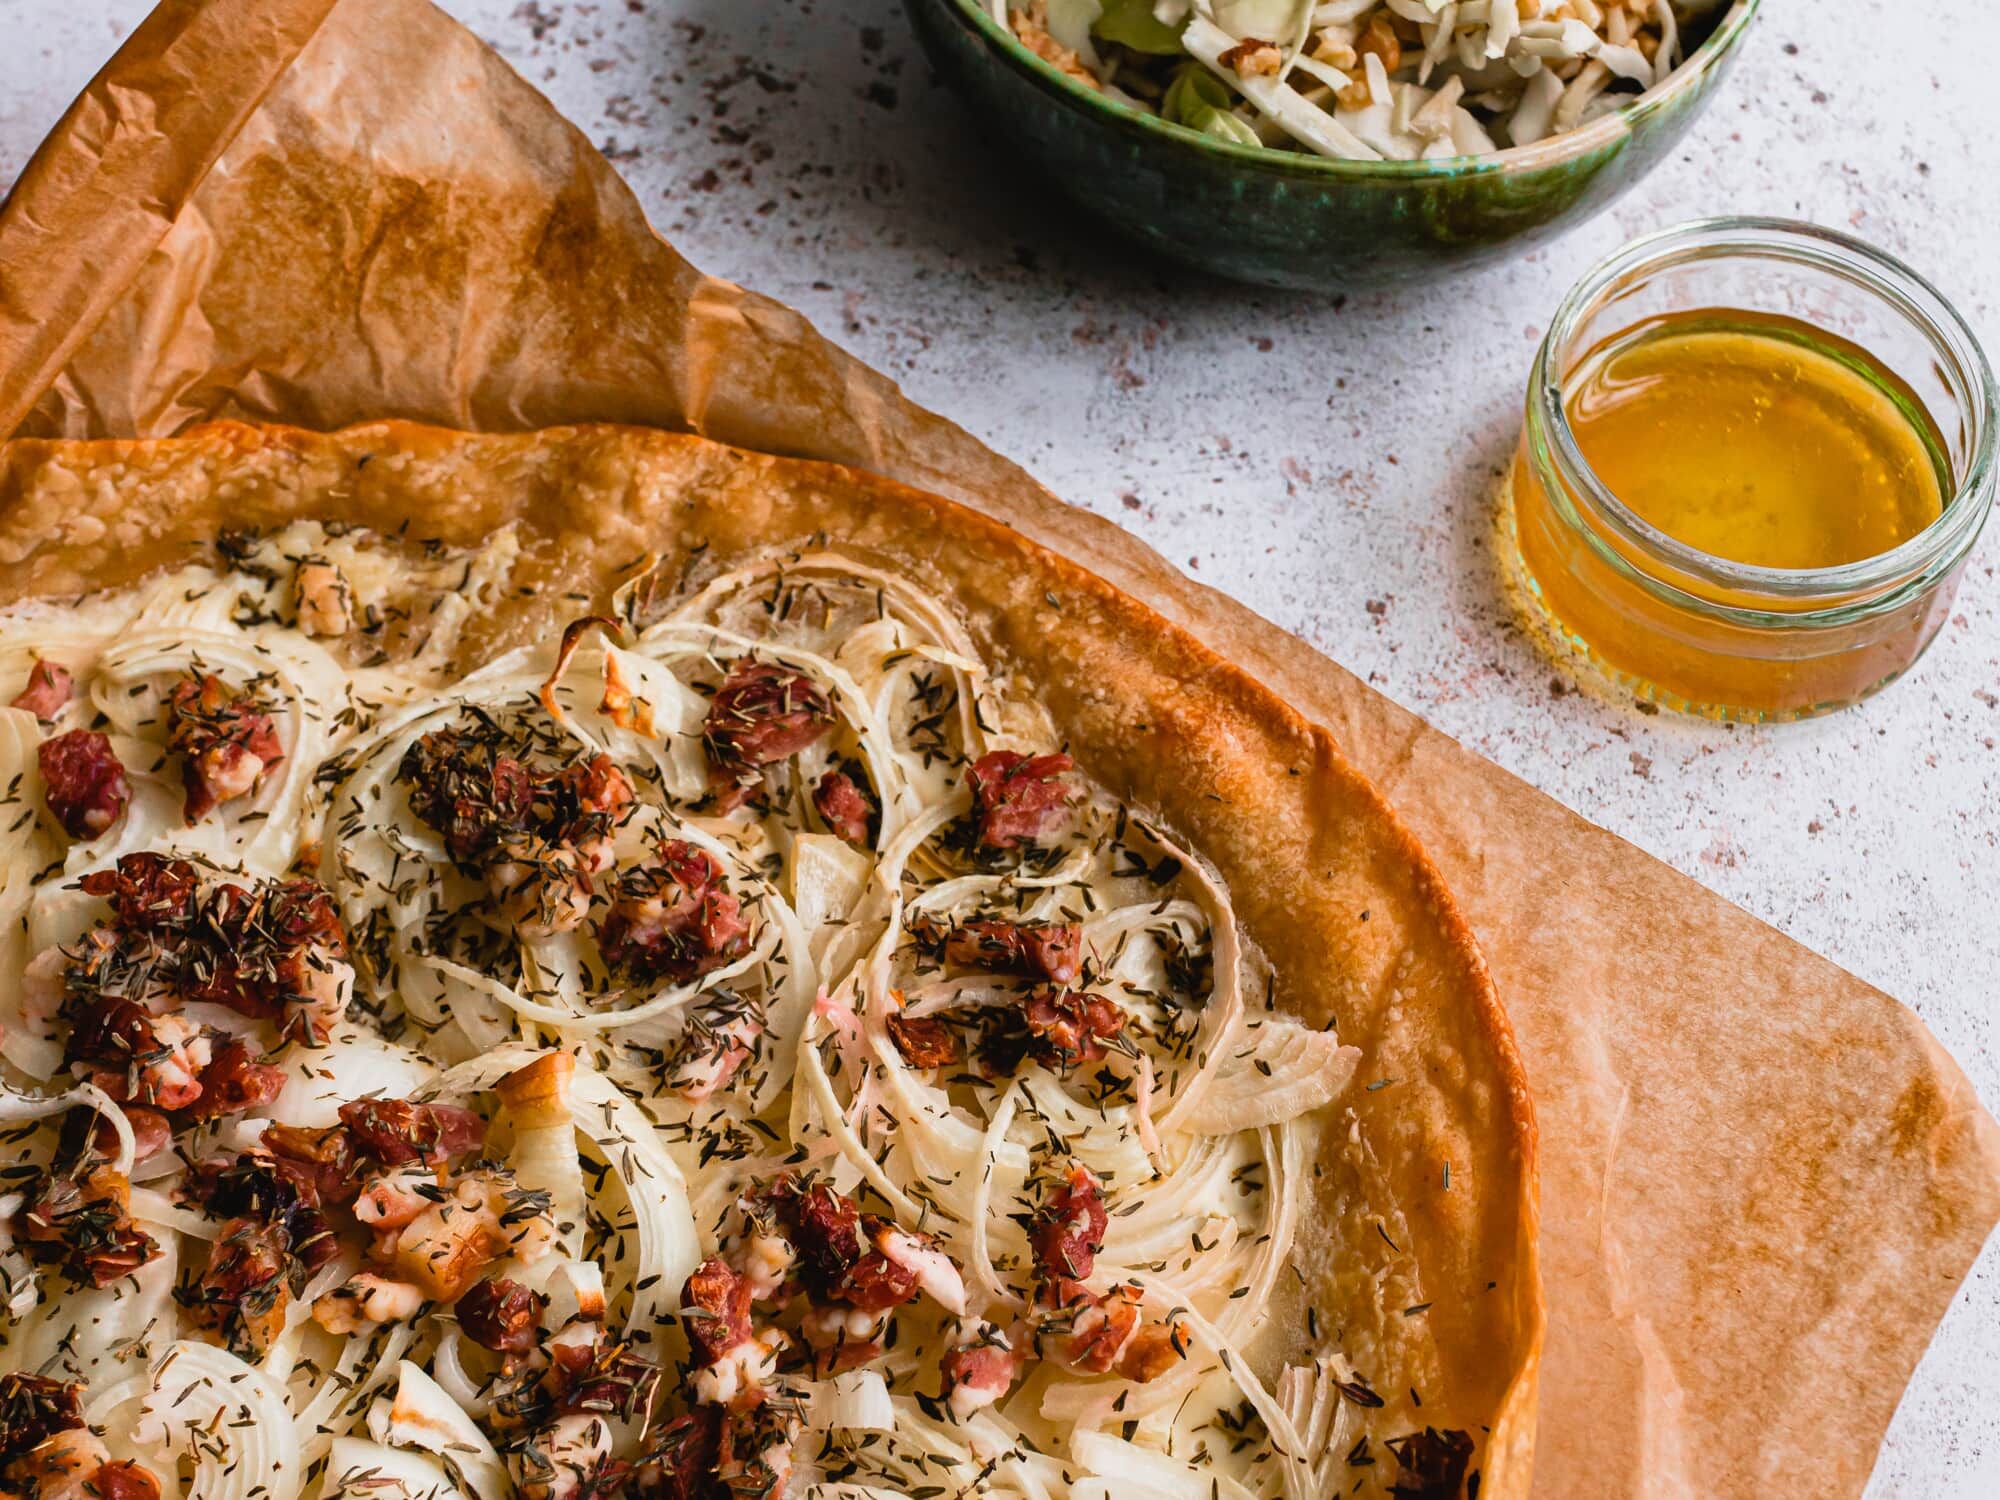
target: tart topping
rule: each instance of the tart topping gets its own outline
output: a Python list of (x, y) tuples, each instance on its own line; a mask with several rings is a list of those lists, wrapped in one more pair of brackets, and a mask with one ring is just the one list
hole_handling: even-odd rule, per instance
[[(327, 845), (238, 840), (239, 873), (164, 854), (129, 855), (79, 881), (101, 920), (28, 966), (21, 1014), (122, 1107), (143, 1189), (111, 1170), (127, 1137), (117, 1118), (77, 1109), (56, 1167), (26, 1181), (0, 1246), (103, 1288), (160, 1258), (171, 1227), (184, 1269), (162, 1335), (194, 1335), (291, 1373), (272, 1385), (294, 1416), (350, 1377), (401, 1379), (344, 1412), (347, 1481), (376, 1443), (461, 1487), (540, 1500), (726, 1500), (783, 1493), (808, 1427), (814, 1483), (916, 1492), (924, 1480), (978, 1489), (988, 1440), (1045, 1400), (1048, 1422), (1125, 1399), (1093, 1380), (1159, 1381), (1144, 1410), (1176, 1413), (1205, 1381), (1226, 1382), (1265, 1314), (1230, 1291), (1265, 1286), (1290, 1261), (1289, 1210), (1268, 1182), (1303, 1154), (1279, 1105), (1245, 1128), (1236, 1075), (1282, 1084), (1320, 1057), (1201, 1045), (1242, 1007), (1225, 897), (1144, 822), (1092, 813), (1069, 755), (979, 751), (996, 724), (1025, 725), (962, 636), (892, 585), (839, 592), (787, 562), (779, 587), (739, 601), (804, 635), (778, 662), (726, 655), (693, 746), (719, 644), (756, 633), (727, 609), (685, 613), (606, 656), (599, 718), (560, 679), (583, 629), (573, 626), (538, 693), (532, 652), (461, 688), (423, 678), (297, 710), (336, 753), (286, 780)], [(226, 685), (197, 664), (166, 707), (191, 819), (256, 790), (281, 754), (273, 693), (318, 681), (311, 669)], [(237, 597), (237, 619), (281, 626), (270, 651), (325, 658), (282, 630), (375, 636), (408, 600), (360, 613), (340, 569), (313, 555)], [(53, 738), (43, 754), (97, 773), (43, 777), (65, 827), (108, 829), (134, 798), (103, 734)], [(1228, 1452), (1190, 1447), (1191, 1485), (1221, 1466), (1261, 1493), (1281, 1483), (1266, 1436), (1227, 1408)], [(602, 1326), (613, 1307), (638, 1339), (688, 1342), (679, 1386), (655, 1412), (661, 1370)], [(151, 1474), (86, 1451), (94, 1500), (159, 1500)], [(1401, 1487), (1455, 1482), (1447, 1435), (1411, 1434)], [(20, 708), (75, 723), (65, 673), (38, 664)], [(1147, 1163), (1173, 1180), (1132, 1222), (1111, 1213), (1109, 1180), (1135, 1199)], [(683, 1186), (673, 1156), (731, 1176), (736, 1205), (715, 1225), (714, 1179)], [(156, 656), (108, 684), (144, 704)], [(484, 1115), (424, 1098), (497, 1098), (491, 1161)], [(1212, 1131), (1186, 1102), (1211, 1072)], [(266, 1059), (273, 1033), (326, 1050)], [(650, 1121), (623, 1094), (678, 1094)], [(1190, 1359), (1195, 1308), (1215, 1323)], [(6, 1467), (0, 1492), (42, 1493)], [(462, 1070), (431, 1084), (427, 1056)], [(1155, 1448), (1152, 1421), (1120, 1441)], [(310, 867), (330, 882), (262, 877)], [(687, 988), (629, 1004), (639, 986)], [(711, 1228), (722, 1243), (688, 1275)], [(1012, 1088), (982, 1084), (1042, 1064)], [(348, 1014), (357, 965), (369, 987)]]
[(190, 676), (177, 684), (168, 699), (169, 749), (183, 757), (184, 815), (188, 825), (196, 824), (218, 805), (249, 795), (284, 757), (271, 716), (254, 698), (235, 692), (213, 674)]
[(444, 836), (448, 853), (462, 864), (476, 865), (512, 835), (528, 830), (536, 793), (537, 777), (524, 761), (504, 753), (501, 735), (483, 720), (468, 731), (445, 729), (423, 735), (406, 753), (397, 770), (397, 779), (408, 786), (412, 810), (422, 822)]
[(65, 1009), (73, 1024), (63, 1057), (73, 1072), (96, 1084), (115, 1100), (134, 1103), (165, 1112), (187, 1109), (202, 1096), (200, 1076), (212, 1059), (211, 1041), (194, 1025), (175, 1013), (156, 1017), (128, 999), (106, 998)]
[(132, 795), (125, 771), (104, 733), (78, 728), (44, 741), (36, 750), (46, 803), (58, 823), (71, 838), (81, 840), (95, 839), (122, 818)]
[(742, 1200), (743, 1230), (728, 1247), (726, 1259), (713, 1260), (690, 1286), (688, 1301), (710, 1309), (740, 1343), (749, 1323), (735, 1321), (736, 1308), (747, 1321), (752, 1301), (781, 1304), (798, 1290), (812, 1303), (800, 1323), (816, 1374), (824, 1376), (880, 1358), (892, 1312), (924, 1294), (954, 1315), (965, 1311), (966, 1292), (958, 1266), (930, 1237), (861, 1211), (854, 1201), (810, 1177), (787, 1174)]
[[(193, 864), (150, 853), (123, 855), (115, 869), (91, 872), (78, 882), (80, 889), (109, 901), (114, 915), (67, 955), (65, 1014), (77, 1030), (69, 1045), (72, 1055), (116, 1069), (168, 1059), (176, 1087), (207, 1063), (207, 1042), (193, 1025), (174, 1015), (150, 1016), (134, 1009), (197, 1001), (219, 1004), (253, 1019), (275, 1021), (283, 1035), (305, 1042), (323, 1041), (344, 1012), (354, 982), (343, 929), (328, 892), (312, 880), (260, 881), (249, 887), (223, 882), (203, 891)], [(193, 1092), (171, 1102), (130, 1091), (121, 1096), (171, 1111), (193, 1103)]]
[(65, 1118), (56, 1160), (30, 1180), (23, 1193), (24, 1205), (9, 1224), (13, 1236), (36, 1261), (59, 1266), (68, 1278), (79, 1285), (108, 1287), (152, 1260), (160, 1251), (155, 1240), (134, 1224), (129, 1214), (129, 1183), (93, 1147), (95, 1115), (87, 1110), (73, 1110)]
[(1403, 1437), (1389, 1439), (1386, 1444), (1398, 1463), (1400, 1474), (1390, 1493), (1399, 1500), (1456, 1500), (1463, 1490), (1474, 1449), (1473, 1440), (1463, 1431), (1426, 1428)]
[(974, 813), (979, 843), (990, 850), (1006, 850), (1032, 844), (1067, 824), (1072, 817), (1076, 791), (1068, 779), (1075, 766), (1070, 756), (1059, 753), (1029, 757), (1013, 751), (992, 751), (976, 760), (966, 775), (974, 795)]
[(415, 1163), (434, 1168), (478, 1148), (484, 1142), (485, 1124), (475, 1112), (455, 1106), (395, 1100), (363, 1099), (341, 1105), (338, 1112), (342, 1124), (350, 1134), (356, 1151), (391, 1167)]
[(243, 1358), (260, 1359), (284, 1325), (287, 1306), (303, 1285), (303, 1273), (293, 1256), (290, 1239), (281, 1225), (244, 1217), (226, 1223), (213, 1244), (207, 1267), (196, 1284), (178, 1292), (196, 1326), (214, 1335), (215, 1341)]
[(1124, 1014), (1117, 1005), (1097, 995), (1068, 990), (1044, 989), (1032, 993), (1021, 1010), (1036, 1056), (1053, 1068), (1064, 1069), (1104, 1058), (1107, 1044), (1123, 1034)]
[(877, 805), (865, 790), (859, 767), (851, 763), (843, 767), (827, 771), (816, 784), (813, 794), (813, 805), (832, 833), (850, 844), (865, 846), (870, 843), (870, 829), (877, 812)]
[(520, 936), (533, 942), (577, 929), (586, 921), (594, 893), (593, 875), (612, 866), (614, 832), (636, 803), (630, 778), (603, 754), (551, 771), (510, 753), (506, 738), (492, 721), (478, 717), (465, 728), (436, 730), (421, 737), (405, 754), (396, 774), (409, 788), (412, 809), (423, 822), (444, 836), (447, 851), (460, 866), (483, 877), (502, 915)]
[(515, 1355), (529, 1353), (539, 1343), (541, 1314), (546, 1300), (514, 1280), (497, 1278), (477, 1283), (458, 1303), (454, 1312), (465, 1335), (482, 1347), (497, 1353)]
[(161, 1493), (159, 1482), (151, 1472), (131, 1460), (103, 1464), (89, 1483), (89, 1488), (94, 1489), (99, 1500), (159, 1500)]
[(1046, 1301), (1054, 1298), (1062, 1281), (1084, 1281), (1091, 1275), (1097, 1254), (1101, 1252), (1108, 1223), (1100, 1180), (1085, 1166), (1073, 1164), (1063, 1184), (1050, 1193), (1032, 1221), (1029, 1236), (1042, 1297)]
[(957, 1033), (943, 1017), (934, 1015), (917, 1017), (896, 1014), (888, 1017), (886, 1024), (890, 1038), (910, 1067), (927, 1069), (955, 1065), (962, 1059), (963, 1051)]
[(161, 1489), (153, 1474), (135, 1463), (111, 1461), (104, 1443), (86, 1425), (82, 1410), (83, 1385), (21, 1372), (0, 1373), (0, 1486), (35, 1500), (158, 1500)]
[(628, 870), (619, 880), (610, 908), (599, 928), (599, 942), (608, 963), (639, 978), (684, 982), (705, 975), (743, 956), (748, 950), (747, 928), (737, 897), (722, 886), (723, 868), (713, 855), (683, 840), (663, 841), (652, 862)]
[(835, 717), (826, 695), (804, 674), (771, 662), (739, 659), (717, 689), (703, 727), (703, 737), (712, 766), (724, 780), (785, 760), (814, 744), (831, 730)]
[(751, 1339), (751, 1285), (722, 1259), (710, 1258), (688, 1277), (683, 1294), (683, 1324), (694, 1360), (700, 1366), (711, 1366)]
[(960, 1336), (940, 1359), (941, 1393), (954, 1417), (961, 1422), (1002, 1399), (1019, 1377), (1026, 1362), (1026, 1354), (1016, 1346), (1008, 1334), (982, 1319), (961, 1327)]
[(25, 689), (9, 704), (12, 708), (30, 713), (43, 723), (53, 723), (73, 695), (73, 679), (68, 670), (59, 664), (39, 657), (33, 661)]
[(1059, 986), (1073, 984), (1081, 971), (1082, 927), (1076, 922), (1014, 922), (991, 919), (971, 919), (945, 931), (929, 920), (920, 919), (911, 926), (919, 940), (937, 946), (947, 962), (971, 969), (1041, 978)]
[(666, 1086), (691, 1103), (705, 1100), (728, 1086), (745, 1064), (755, 1057), (765, 1026), (754, 1003), (727, 992), (719, 992), (689, 1014), (688, 1023), (673, 1052)]
[(33, 1451), (61, 1432), (83, 1427), (82, 1385), (17, 1371), (0, 1374), (0, 1463), (8, 1462)]
[(300, 561), (294, 575), (297, 624), (302, 633), (312, 637), (336, 637), (346, 635), (353, 627), (353, 592), (344, 575), (336, 565), (321, 558), (309, 557)]
[(246, 1041), (231, 1037), (214, 1044), (210, 1059), (197, 1076), (199, 1095), (179, 1112), (178, 1120), (184, 1124), (194, 1124), (263, 1107), (275, 1100), (284, 1089), (287, 1075), (282, 1068), (256, 1061), (256, 1055)]

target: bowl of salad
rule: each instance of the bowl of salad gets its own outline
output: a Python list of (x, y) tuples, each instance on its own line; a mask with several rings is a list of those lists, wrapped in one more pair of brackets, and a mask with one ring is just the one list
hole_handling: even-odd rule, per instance
[(1443, 271), (1515, 256), (1608, 206), (1675, 148), (1728, 72), (1762, 0), (905, 0), (920, 37), (941, 75), (1012, 151), (1092, 216), (1170, 258), (1241, 282), (1337, 293), (1423, 280)]

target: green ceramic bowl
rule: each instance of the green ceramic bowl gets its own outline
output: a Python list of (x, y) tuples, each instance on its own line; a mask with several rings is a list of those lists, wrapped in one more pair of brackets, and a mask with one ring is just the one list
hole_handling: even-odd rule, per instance
[(989, 127), (1087, 213), (1167, 257), (1241, 282), (1338, 293), (1410, 282), (1520, 254), (1604, 209), (1637, 182), (1678, 144), (1732, 64), (1762, 0), (1737, 0), (1693, 56), (1667, 82), (1622, 110), (1567, 135), (1489, 156), (1434, 162), (1352, 162), (1223, 142), (1104, 97), (1033, 55), (997, 24), (978, 0), (905, 0), (916, 30), (940, 74)]

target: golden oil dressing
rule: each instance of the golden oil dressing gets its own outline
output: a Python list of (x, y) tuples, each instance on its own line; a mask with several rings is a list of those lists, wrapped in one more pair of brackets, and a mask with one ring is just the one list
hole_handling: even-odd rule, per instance
[(1612, 494), (1656, 529), (1710, 556), (1766, 568), (1799, 570), (1832, 567), (1881, 555), (1922, 532), (1941, 516), (1947, 490), (1944, 445), (1915, 394), (1865, 350), (1802, 322), (1770, 314), (1708, 309), (1677, 313), (1633, 326), (1602, 342), (1574, 367), (1564, 385), (1565, 408), (1581, 452)]

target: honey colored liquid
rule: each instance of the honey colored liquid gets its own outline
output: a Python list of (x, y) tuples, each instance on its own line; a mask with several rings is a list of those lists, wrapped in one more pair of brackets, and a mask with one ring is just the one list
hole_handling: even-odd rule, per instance
[(1775, 569), (1822, 569), (1878, 556), (1917, 535), (1940, 517), (1945, 499), (1943, 444), (1915, 395), (1865, 351), (1803, 323), (1773, 315), (1715, 310), (1675, 314), (1625, 330), (1589, 352), (1566, 381), (1565, 407), (1582, 452), (1609, 490), (1656, 529), (1710, 556)]

